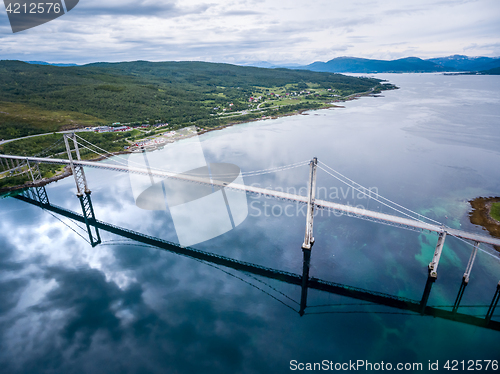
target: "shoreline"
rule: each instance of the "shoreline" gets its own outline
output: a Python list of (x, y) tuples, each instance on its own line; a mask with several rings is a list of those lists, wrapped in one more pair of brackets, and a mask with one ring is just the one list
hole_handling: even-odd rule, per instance
[(63, 172), (59, 174), (54, 175), (53, 177), (41, 179), (40, 181), (36, 182), (32, 182), (28, 181), (21, 185), (0, 188), (0, 195), (16, 191), (34, 187), (42, 187), (48, 184), (65, 178), (72, 175), (72, 172), (69, 166), (65, 166)]
[[(265, 116), (258, 118), (232, 122), (212, 128), (207, 129), (203, 129), (196, 134), (201, 135), (209, 132), (223, 130), (223, 129), (237, 125), (260, 121), (268, 119), (275, 119), (298, 115), (307, 115), (309, 114), (304, 112), (328, 109), (345, 108), (345, 106), (333, 104), (337, 103), (355, 100), (359, 98), (372, 95), (372, 91), (365, 91), (367, 92), (357, 93), (350, 95), (343, 100), (327, 103), (321, 107), (309, 109), (300, 109), (287, 113), (274, 116)], [(47, 179), (43, 179), (37, 182), (26, 182), (21, 185), (0, 188), (0, 195), (15, 191), (33, 187), (41, 187), (65, 178), (72, 175), (71, 169), (67, 165), (61, 174), (59, 174)], [(126, 151), (112, 152), (105, 156), (99, 156), (99, 157), (86, 160), (87, 161), (100, 161), (116, 155), (134, 153), (130, 151)], [(37, 136), (45, 135), (43, 133)]]
[[(500, 202), (500, 197), (478, 197), (468, 202), (471, 204), (472, 210), (469, 214), (470, 222), (473, 224), (481, 226), (484, 229), (488, 231), (491, 236), (498, 238), (500, 238), (500, 222), (493, 218), (490, 213), (492, 204), (496, 202)], [(496, 250), (500, 252), (500, 246), (493, 246)]]
[[(332, 103), (332, 104), (321, 106), (323, 107), (308, 109), (302, 109), (296, 110), (292, 112), (274, 116), (264, 116), (260, 118), (250, 119), (245, 120), (241, 121), (231, 122), (227, 124), (218, 126), (213, 128), (205, 129), (198, 132), (198, 136), (199, 135), (213, 131), (217, 131), (236, 125), (243, 124), (271, 119), (275, 119), (292, 116), (299, 115), (308, 115), (303, 112), (318, 110), (329, 109), (342, 108), (346, 108), (340, 105), (336, 105)], [(360, 96), (350, 98), (343, 101), (350, 101), (355, 99)]]

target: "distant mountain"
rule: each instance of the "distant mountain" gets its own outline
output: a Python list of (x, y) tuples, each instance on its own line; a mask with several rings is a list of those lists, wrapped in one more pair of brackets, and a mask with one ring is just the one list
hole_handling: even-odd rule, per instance
[(440, 65), (446, 67), (455, 68), (453, 69), (464, 71), (480, 71), (487, 70), (495, 68), (500, 67), (500, 58), (478, 57), (470, 57), (463, 55), (455, 55), (446, 57), (436, 58), (426, 60)]
[(319, 72), (344, 73), (407, 73), (430, 72), (444, 72), (467, 71), (473, 72), (484, 71), (495, 68), (500, 67), (500, 58), (480, 57), (470, 57), (462, 55), (454, 55), (452, 56), (428, 59), (424, 60), (416, 57), (410, 57), (393, 60), (381, 60), (350, 57), (341, 57), (333, 59), (327, 62), (322, 62), (318, 61), (305, 66), (298, 66), (291, 64), (286, 66), (282, 65), (278, 66), (265, 66), (274, 68), (279, 67), (284, 67), (292, 69), (309, 70)]
[(65, 66), (78, 66), (77, 64), (71, 63), (50, 63), (42, 61), (25, 61), (26, 63), (40, 65), (47, 65), (64, 67)]
[(265, 61), (251, 61), (247, 62), (241, 62), (235, 63), (235, 65), (242, 66), (246, 66), (264, 68), (274, 68), (278, 67), (278, 66), (272, 63)]
[(420, 59), (416, 57), (411, 57), (388, 61), (384, 60), (367, 59), (351, 57), (339, 57), (326, 62), (316, 62), (299, 68), (309, 70), (320, 72), (347, 73), (392, 73), (415, 72), (432, 72), (455, 71), (455, 68), (449, 68), (433, 62)]
[(251, 61), (249, 62), (240, 62), (235, 64), (235, 65), (242, 66), (247, 66), (263, 68), (270, 68), (272, 69), (277, 68), (281, 68), (296, 69), (302, 67), (302, 65), (300, 64), (295, 63), (281, 64), (272, 63), (265, 61)]

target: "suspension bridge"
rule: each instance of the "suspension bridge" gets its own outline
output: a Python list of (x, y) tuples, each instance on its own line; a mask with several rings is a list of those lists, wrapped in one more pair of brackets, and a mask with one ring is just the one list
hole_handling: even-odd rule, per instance
[[(258, 287), (263, 292), (302, 315), (307, 314), (336, 313), (335, 311), (323, 312), (305, 312), (306, 305), (303, 296), (307, 289), (313, 289), (348, 298), (368, 303), (355, 305), (378, 305), (393, 308), (398, 312), (381, 312), (392, 314), (426, 315), (498, 331), (500, 331), (500, 322), (492, 319), (500, 293), (500, 286), (491, 303), (480, 307), (489, 308), (485, 317), (458, 312), (461, 296), (463, 292), (461, 287), (454, 305), (440, 306), (428, 306), (427, 301), (430, 295), (432, 282), (428, 277), (421, 300), (415, 300), (328, 281), (308, 276), (304, 273), (301, 275), (271, 268), (188, 247), (183, 247), (178, 244), (121, 227), (95, 219), (93, 215), (93, 210), (85, 210), (83, 215), (50, 203), (44, 187), (37, 189), (29, 189), (14, 197), (19, 200), (28, 203), (76, 222), (86, 223), (90, 239), (89, 244), (96, 245), (101, 243), (99, 229), (148, 247), (158, 248), (173, 253), (197, 260), (214, 267), (255, 287), (256, 286), (235, 275), (222, 270), (219, 266), (238, 271), (248, 275), (253, 275), (286, 283), (303, 288), (300, 302), (295, 300), (271, 287), (283, 297), (297, 305), (299, 310), (274, 296), (270, 293)], [(309, 257), (305, 257), (303, 263), (304, 272), (308, 272)], [(126, 242), (120, 243), (103, 243), (103, 245), (118, 245), (131, 244)], [(331, 306), (342, 306), (347, 304), (339, 304)], [(89, 202), (91, 207), (90, 195)]]
[[(114, 171), (166, 178), (207, 185), (220, 189), (228, 189), (307, 205), (305, 238), (302, 245), (303, 257), (303, 271), (300, 280), (302, 291), (299, 314), (303, 315), (307, 305), (307, 291), (316, 281), (309, 277), (311, 250), (315, 240), (313, 234), (313, 223), (316, 210), (330, 210), (354, 217), (388, 225), (416, 231), (425, 231), (437, 233), (438, 239), (433, 257), (428, 267), (428, 278), (422, 299), (418, 304), (419, 310), (425, 315), (427, 300), (433, 283), (437, 278), (437, 270), (447, 235), (453, 236), (471, 245), (471, 254), (462, 279), (462, 283), (452, 313), (454, 317), (470, 278), (470, 274), (478, 251), (482, 251), (494, 257), (498, 257), (480, 248), (480, 244), (500, 246), (500, 239), (447, 227), (441, 223), (404, 207), (356, 183), (325, 164), (319, 164), (317, 158), (280, 167), (243, 173), (243, 176), (260, 175), (295, 168), (309, 164), (310, 170), (308, 192), (305, 196), (240, 184), (232, 183), (222, 174), (208, 177), (195, 170), (183, 173), (177, 173), (156, 168), (130, 165), (125, 158), (121, 164), (85, 161), (81, 160), (79, 146), (105, 157), (107, 152), (75, 134), (65, 134), (63, 138), (68, 159), (61, 159), (49, 157), (32, 157), (9, 155), (0, 155), (0, 167), (19, 173), (29, 173), (34, 183), (42, 181), (38, 164), (43, 163), (69, 166), (73, 174), (83, 213), (82, 217), (73, 216), (72, 218), (86, 223), (91, 243), (94, 246), (101, 243), (98, 228), (105, 229), (110, 228), (96, 220), (90, 197), (90, 192), (84, 172), (84, 167), (96, 168)], [(364, 195), (390, 208), (404, 216), (389, 214), (329, 201), (316, 199), (316, 177), (318, 168)], [(29, 196), (24, 196), (27, 202), (36, 202), (47, 210), (51, 208), (44, 188), (36, 187)], [(492, 323), (491, 318), (500, 299), (500, 282), (499, 282), (492, 302), (483, 322), (478, 325), (488, 325)], [(295, 284), (298, 278), (284, 277)], [(62, 208), (56, 208), (57, 212), (62, 214)], [(133, 239), (140, 241), (136, 235)], [(407, 300), (402, 303), (410, 305)], [(106, 153), (99, 153), (96, 149)], [(321, 286), (324, 290), (328, 286)]]

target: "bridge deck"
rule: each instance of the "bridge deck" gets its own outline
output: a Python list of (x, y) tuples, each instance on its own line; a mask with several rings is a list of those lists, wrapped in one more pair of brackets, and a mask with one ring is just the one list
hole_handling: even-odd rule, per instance
[[(478, 234), (472, 233), (428, 223), (417, 220), (359, 208), (347, 205), (321, 200), (315, 200), (315, 207), (322, 209), (329, 209), (353, 215), (387, 223), (399, 225), (439, 233), (445, 231), (449, 234), (464, 239), (500, 246), (500, 239), (490, 237)], [(231, 183), (229, 186), (226, 182), (215, 180), (210, 180), (206, 178), (193, 175), (173, 173), (166, 171), (125, 166), (100, 162), (82, 161), (74, 161), (75, 165), (146, 175), (151, 175), (162, 178), (173, 178), (198, 183), (209, 184), (223, 188), (226, 187), (245, 192), (249, 192), (280, 199), (303, 203), (307, 203), (307, 198), (303, 196), (291, 194), (279, 191), (275, 191), (262, 188)], [(69, 165), (69, 160), (60, 159), (28, 157), (5, 155), (0, 155), (0, 158), (6, 158), (53, 164), (65, 165)]]

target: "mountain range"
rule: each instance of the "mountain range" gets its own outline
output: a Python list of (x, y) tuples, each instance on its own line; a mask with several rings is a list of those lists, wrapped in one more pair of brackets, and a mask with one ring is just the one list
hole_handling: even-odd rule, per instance
[[(461, 55), (454, 55), (452, 56), (428, 59), (422, 59), (415, 57), (410, 57), (393, 60), (381, 60), (352, 57), (339, 57), (326, 62), (317, 61), (310, 64), (301, 66), (292, 64), (274, 65), (264, 61), (241, 64), (246, 65), (270, 68), (285, 68), (316, 71), (320, 72), (343, 73), (405, 73), (428, 72), (483, 72), (500, 67), (500, 58), (480, 57), (472, 57)], [(493, 71), (486, 74), (495, 73)]]
[(78, 66), (77, 64), (73, 63), (50, 63), (42, 61), (23, 61), (29, 64), (40, 65), (47, 65), (63, 67), (72, 66)]
[[(471, 57), (463, 55), (453, 55), (451, 56), (427, 59), (421, 59), (417, 57), (409, 57), (392, 60), (381, 60), (352, 57), (338, 57), (326, 62), (317, 61), (307, 65), (303, 65), (291, 63), (287, 64), (275, 64), (265, 61), (257, 61), (236, 63), (236, 65), (266, 68), (285, 68), (295, 70), (308, 70), (318, 72), (341, 73), (414, 73), (424, 72), (426, 73), (433, 72), (479, 72), (483, 74), (498, 74), (498, 68), (500, 68), (500, 58), (480, 57)], [(40, 61), (25, 61), (30, 64), (64, 66), (76, 66), (76, 64), (67, 63), (65, 64), (61, 63), (57, 64)]]

